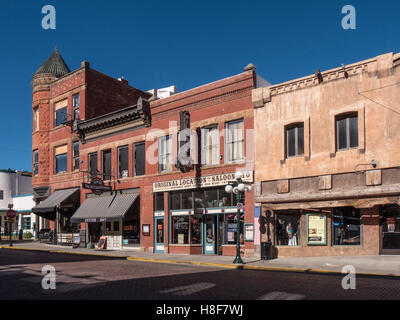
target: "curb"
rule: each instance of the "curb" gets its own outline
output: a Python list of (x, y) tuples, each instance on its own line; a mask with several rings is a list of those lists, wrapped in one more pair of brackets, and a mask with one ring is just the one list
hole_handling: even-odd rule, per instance
[[(6, 249), (28, 251), (46, 252), (51, 253), (66, 254), (90, 256), (95, 256), (104, 257), (112, 259), (121, 259), (129, 261), (133, 261), (168, 264), (176, 264), (191, 265), (213, 267), (217, 267), (229, 269), (263, 271), (287, 272), (298, 273), (339, 275), (343, 276), (344, 274), (338, 271), (317, 269), (298, 268), (276, 267), (253, 266), (245, 265), (247, 264), (239, 265), (194, 261), (147, 258), (124, 256), (110, 255), (98, 253), (72, 252), (59, 250), (27, 248), (4, 246), (0, 246), (0, 249)], [(377, 273), (357, 272), (357, 275), (365, 276), (386, 277), (391, 277), (400, 278), (400, 274), (385, 274)]]

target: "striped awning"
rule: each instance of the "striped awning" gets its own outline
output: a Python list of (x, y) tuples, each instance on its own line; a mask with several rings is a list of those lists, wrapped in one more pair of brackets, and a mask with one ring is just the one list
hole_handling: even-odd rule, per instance
[(79, 200), (79, 194), (80, 188), (73, 188), (71, 189), (57, 190), (46, 199), (40, 202), (39, 204), (32, 208), (32, 212), (41, 216), (49, 215), (49, 219), (53, 220), (56, 212), (57, 207), (61, 207), (65, 206), (69, 208), (73, 208), (76, 201)]
[(82, 222), (91, 222), (114, 221), (122, 221), (127, 213), (134, 203), (139, 196), (139, 193), (135, 193), (123, 194), (116, 193), (115, 195), (109, 195), (89, 198), (85, 200), (83, 204), (79, 208), (71, 218), (71, 222), (75, 223)]

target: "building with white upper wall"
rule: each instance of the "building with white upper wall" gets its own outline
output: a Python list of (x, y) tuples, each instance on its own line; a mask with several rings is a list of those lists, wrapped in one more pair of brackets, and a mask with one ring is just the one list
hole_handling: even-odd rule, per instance
[[(36, 217), (32, 212), (32, 208), (35, 204), (33, 200), (33, 196), (31, 180), (32, 178), (30, 173), (16, 170), (6, 169), (0, 169), (0, 231), (3, 236), (8, 233), (10, 228), (6, 214), (12, 204), (12, 210), (17, 211), (17, 216), (12, 227), (13, 233), (21, 230), (25, 233), (30, 232), (34, 237), (35, 233)], [(46, 227), (46, 221), (39, 221), (39, 229)]]

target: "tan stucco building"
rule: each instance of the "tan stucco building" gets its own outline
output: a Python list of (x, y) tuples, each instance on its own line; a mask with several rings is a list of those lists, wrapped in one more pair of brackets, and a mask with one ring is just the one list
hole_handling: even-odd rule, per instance
[(400, 54), (389, 53), (374, 58), (322, 72), (316, 71), (313, 75), (279, 84), (253, 90), (252, 96), (255, 126), (255, 202), (262, 207), (261, 230), (261, 242), (272, 241), (274, 256), (374, 255), (400, 252)]

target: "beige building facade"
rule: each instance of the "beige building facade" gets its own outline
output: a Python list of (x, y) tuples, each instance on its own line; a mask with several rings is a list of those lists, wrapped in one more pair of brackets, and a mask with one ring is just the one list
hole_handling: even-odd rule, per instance
[(261, 242), (272, 241), (274, 255), (279, 257), (292, 256), (363, 255), (400, 254), (400, 58), (400, 54), (388, 53), (374, 58), (322, 72), (318, 70), (313, 75), (279, 84), (253, 90), (252, 97), (254, 111), (255, 135), (255, 203), (261, 207)]

